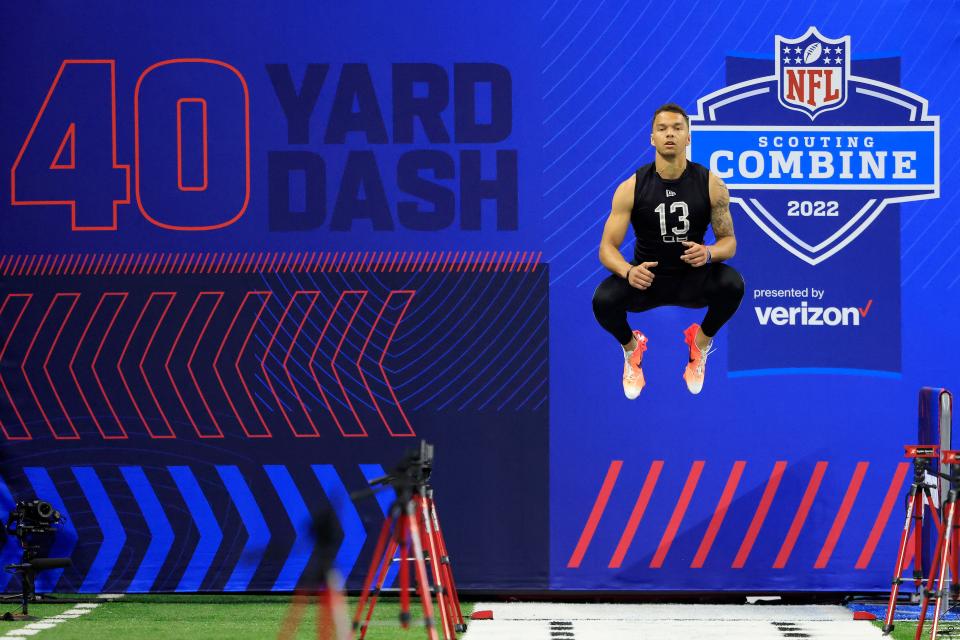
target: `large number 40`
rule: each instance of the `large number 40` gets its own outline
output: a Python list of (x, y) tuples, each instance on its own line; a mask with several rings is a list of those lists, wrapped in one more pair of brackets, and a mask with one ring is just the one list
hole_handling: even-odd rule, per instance
[[(173, 59), (151, 65), (139, 76), (134, 95), (134, 198), (143, 216), (156, 226), (176, 230), (209, 230), (225, 227), (240, 219), (250, 200), (250, 149), (249, 90), (241, 72), (225, 62), (207, 59)], [(131, 203), (130, 166), (117, 161), (116, 65), (114, 60), (65, 60), (58, 71), (11, 169), (11, 204), (16, 205), (69, 205), (73, 231), (117, 230), (118, 206)]]

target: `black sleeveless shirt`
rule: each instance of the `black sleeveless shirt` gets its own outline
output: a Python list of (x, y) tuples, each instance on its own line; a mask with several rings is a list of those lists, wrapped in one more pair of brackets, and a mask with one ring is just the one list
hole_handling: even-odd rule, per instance
[(702, 244), (711, 216), (711, 209), (708, 184), (709, 170), (702, 165), (688, 161), (684, 172), (676, 180), (667, 180), (660, 177), (654, 163), (643, 166), (637, 172), (631, 221), (636, 237), (634, 257), (636, 263), (654, 261), (660, 263), (652, 270), (656, 274), (678, 274), (693, 268), (679, 258), (687, 248), (681, 242), (690, 241)]

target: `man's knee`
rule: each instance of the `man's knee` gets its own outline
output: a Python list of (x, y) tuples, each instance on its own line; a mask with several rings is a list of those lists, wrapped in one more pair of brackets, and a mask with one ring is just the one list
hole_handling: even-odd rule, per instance
[(734, 268), (724, 265), (726, 267), (720, 279), (719, 286), (721, 293), (725, 298), (732, 299), (739, 301), (743, 298), (745, 290), (745, 286), (743, 278)]
[(619, 311), (623, 305), (617, 292), (614, 287), (610, 287), (605, 281), (595, 289), (592, 301), (593, 310), (595, 315), (599, 316), (606, 313)]

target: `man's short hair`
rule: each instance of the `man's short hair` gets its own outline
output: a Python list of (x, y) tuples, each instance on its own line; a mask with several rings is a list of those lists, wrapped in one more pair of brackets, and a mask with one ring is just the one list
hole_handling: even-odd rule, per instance
[(675, 103), (668, 103), (658, 107), (654, 113), (651, 125), (652, 127), (655, 122), (657, 115), (663, 112), (671, 112), (681, 114), (684, 118), (689, 130), (689, 117), (682, 107)]

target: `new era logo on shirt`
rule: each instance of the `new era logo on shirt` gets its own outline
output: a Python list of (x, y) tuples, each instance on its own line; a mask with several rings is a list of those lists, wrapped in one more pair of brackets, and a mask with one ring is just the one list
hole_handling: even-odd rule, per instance
[(676, 192), (673, 191), (668, 189), (667, 191), (666, 189), (666, 197), (673, 197), (677, 195)]

